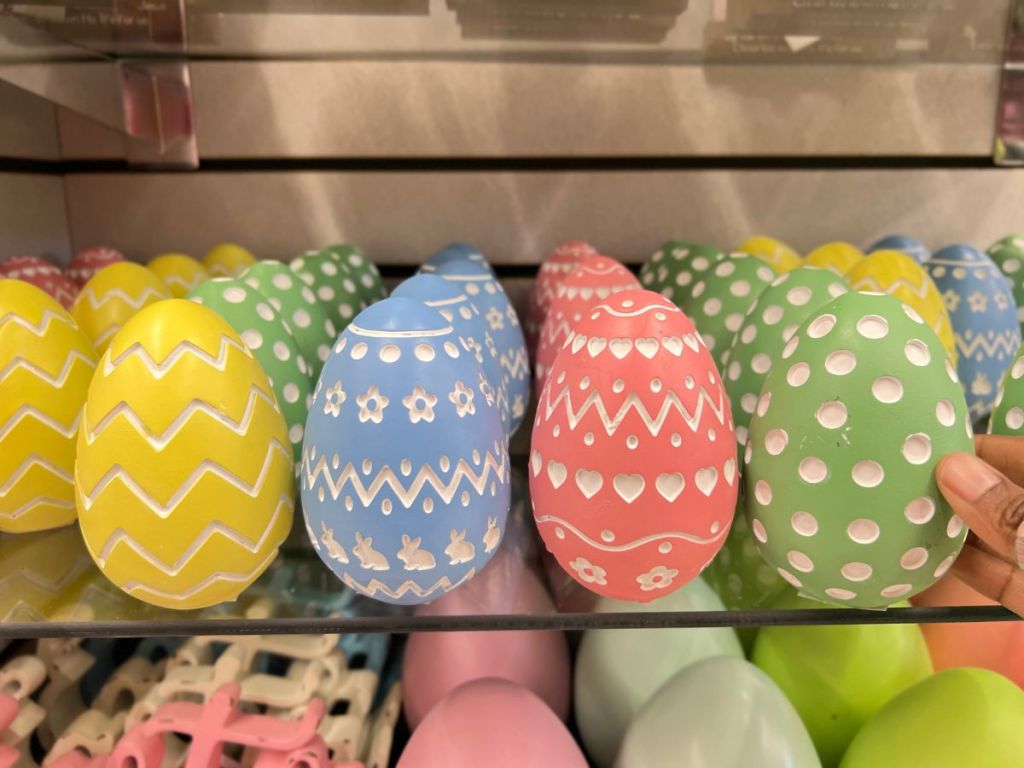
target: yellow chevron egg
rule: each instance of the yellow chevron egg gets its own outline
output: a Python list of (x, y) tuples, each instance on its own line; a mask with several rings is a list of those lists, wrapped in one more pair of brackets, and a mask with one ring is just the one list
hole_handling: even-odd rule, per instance
[(905, 253), (893, 250), (874, 251), (855, 263), (853, 267), (845, 276), (848, 283), (856, 290), (862, 292), (877, 292), (892, 295), (917, 312), (934, 331), (954, 364), (957, 360), (954, 332), (944, 301), (934, 282), (922, 266)]
[(224, 243), (216, 246), (206, 253), (203, 259), (203, 264), (212, 277), (238, 277), (249, 267), (256, 263), (256, 258), (249, 250), (236, 244)]
[(822, 245), (815, 249), (804, 258), (803, 265), (829, 269), (841, 277), (848, 273), (863, 257), (863, 253), (856, 247), (846, 242), (831, 242)]
[(173, 299), (146, 307), (127, 322), (102, 356), (88, 393), (79, 434), (75, 481), (80, 524), (87, 548), (103, 573), (125, 592), (141, 600), (168, 608), (195, 609), (234, 599), (270, 565), (291, 527), (294, 502), (293, 459), (287, 429), (267, 376), (230, 326), (212, 310), (185, 300)]
[(785, 273), (802, 265), (802, 260), (799, 254), (792, 248), (778, 239), (765, 236), (754, 236), (745, 241), (737, 250), (757, 257), (769, 264), (777, 273)]
[(71, 312), (101, 355), (113, 337), (130, 318), (144, 307), (156, 301), (171, 298), (171, 292), (160, 278), (146, 268), (132, 262), (117, 262), (100, 270), (84, 286), (73, 304)]
[(190, 256), (180, 253), (166, 253), (157, 256), (148, 262), (147, 268), (163, 281), (174, 297), (181, 298), (199, 285), (208, 280), (210, 276), (205, 267), (198, 261)]
[(0, 531), (23, 533), (67, 525), (75, 519), (73, 476), (75, 457), (75, 438), (86, 393), (96, 365), (96, 354), (88, 339), (65, 309), (45, 292), (21, 280), (0, 280)]

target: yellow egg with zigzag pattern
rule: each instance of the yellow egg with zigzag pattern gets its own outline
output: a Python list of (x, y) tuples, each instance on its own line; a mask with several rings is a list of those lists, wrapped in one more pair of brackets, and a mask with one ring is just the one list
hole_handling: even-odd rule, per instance
[(87, 548), (103, 573), (124, 591), (141, 600), (168, 608), (195, 609), (234, 599), (270, 565), (291, 527), (294, 503), (293, 459), (287, 429), (267, 376), (229, 325), (209, 308), (173, 298), (143, 309), (126, 323), (101, 358), (83, 410), (74, 480), (80, 523)]
[(212, 277), (238, 277), (249, 267), (256, 263), (256, 258), (250, 251), (239, 245), (231, 243), (223, 243), (214, 247), (206, 253), (202, 261), (203, 265)]
[(76, 517), (73, 482), (76, 434), (86, 393), (96, 365), (96, 354), (88, 339), (65, 309), (43, 291), (21, 280), (0, 280), (0, 531), (22, 533), (69, 525)]
[(828, 269), (841, 277), (845, 275), (865, 256), (857, 247), (845, 242), (829, 242), (818, 247), (804, 257), (803, 265)]
[(175, 298), (182, 298), (195, 288), (210, 279), (210, 275), (204, 266), (197, 260), (190, 256), (180, 253), (165, 253), (155, 257), (148, 262), (146, 267), (162, 280)]
[(102, 269), (85, 284), (72, 306), (71, 312), (81, 327), (89, 337), (98, 353), (102, 354), (113, 337), (130, 318), (141, 309), (156, 301), (171, 298), (171, 292), (160, 278), (145, 267), (129, 262), (118, 262)]
[(878, 292), (892, 295), (917, 312), (926, 323), (936, 334), (954, 364), (957, 360), (954, 332), (945, 304), (934, 282), (921, 265), (903, 252), (892, 250), (880, 250), (872, 253), (859, 260), (845, 276), (848, 283), (856, 290), (863, 292)]
[(768, 264), (778, 273), (784, 273), (792, 270), (802, 265), (801, 256), (792, 248), (783, 242), (775, 238), (764, 236), (754, 236), (745, 241), (737, 250), (757, 257)]

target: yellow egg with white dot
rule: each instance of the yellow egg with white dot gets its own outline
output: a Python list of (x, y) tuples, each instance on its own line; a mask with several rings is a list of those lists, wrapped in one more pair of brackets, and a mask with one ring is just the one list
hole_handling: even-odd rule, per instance
[(286, 425), (266, 374), (230, 326), (212, 310), (189, 301), (173, 299), (146, 308), (131, 319), (115, 337), (99, 363), (86, 400), (79, 437), (75, 480), (80, 524), (86, 546), (101, 571), (122, 590), (143, 601), (168, 608), (195, 609), (234, 599), (270, 565), (292, 525), (294, 498), (293, 461)]
[(792, 248), (778, 239), (765, 236), (754, 236), (745, 241), (737, 250), (755, 256), (768, 264), (778, 273), (785, 273), (802, 265), (802, 260), (799, 254)]
[(250, 251), (239, 245), (231, 243), (222, 243), (209, 250), (203, 258), (203, 265), (212, 277), (227, 277), (231, 278), (238, 277), (249, 267), (256, 263), (256, 258)]
[(863, 257), (846, 275), (847, 282), (857, 291), (884, 293), (894, 296), (919, 314), (924, 321), (935, 332), (953, 363), (958, 361), (953, 329), (948, 312), (942, 297), (934, 282), (922, 266), (905, 253), (893, 250), (880, 250)]
[(73, 304), (71, 311), (76, 321), (89, 338), (98, 353), (102, 354), (113, 337), (130, 318), (143, 308), (157, 301), (171, 298), (171, 293), (163, 281), (147, 268), (131, 262), (117, 262), (100, 270), (84, 286)]
[(204, 266), (198, 261), (190, 256), (180, 253), (166, 253), (154, 257), (146, 266), (163, 281), (175, 298), (181, 298), (211, 277)]
[(822, 245), (810, 252), (804, 259), (804, 265), (828, 269), (842, 278), (865, 256), (857, 247), (845, 242), (831, 242)]
[(76, 436), (82, 407), (96, 364), (96, 354), (89, 340), (66, 310), (45, 292), (21, 280), (0, 280), (0, 531), (22, 533), (69, 525), (76, 517), (73, 482)]

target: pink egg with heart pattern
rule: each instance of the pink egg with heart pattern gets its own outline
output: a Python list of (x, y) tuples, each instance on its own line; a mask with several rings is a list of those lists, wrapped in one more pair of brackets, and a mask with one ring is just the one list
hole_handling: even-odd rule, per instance
[(535, 356), (536, 391), (540, 390), (545, 382), (548, 371), (576, 323), (586, 315), (586, 311), (607, 299), (616, 292), (641, 288), (639, 282), (627, 268), (613, 259), (597, 255), (581, 261), (559, 286), (549, 308), (541, 330)]
[(651, 291), (633, 290), (615, 294), (588, 311), (577, 325), (554, 362), (539, 401), (533, 432), (529, 470), (534, 516), (544, 542), (564, 570), (585, 587), (609, 598), (647, 602), (673, 591), (696, 577), (718, 553), (731, 526), (738, 488), (733, 421), (719, 372), (692, 321), (667, 299)]
[(550, 254), (542, 262), (532, 286), (524, 324), (524, 334), (531, 357), (535, 352), (540, 332), (556, 293), (558, 287), (583, 259), (599, 255), (597, 251), (588, 243), (574, 240), (562, 243)]

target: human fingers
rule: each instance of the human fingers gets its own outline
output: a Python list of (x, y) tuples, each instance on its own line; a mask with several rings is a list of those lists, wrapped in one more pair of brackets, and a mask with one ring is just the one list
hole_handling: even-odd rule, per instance
[(1024, 570), (1005, 560), (968, 543), (962, 550), (952, 569), (955, 575), (978, 592), (1000, 603), (1024, 618)]
[(1024, 439), (1012, 436), (992, 435), (976, 435), (975, 440), (975, 446), (977, 455), (1004, 475), (1011, 481), (1019, 485), (1024, 485)]

